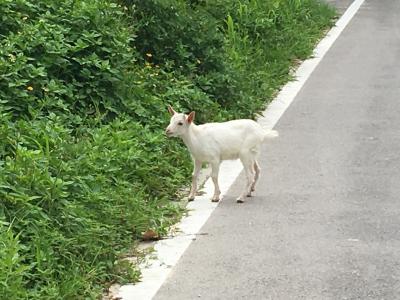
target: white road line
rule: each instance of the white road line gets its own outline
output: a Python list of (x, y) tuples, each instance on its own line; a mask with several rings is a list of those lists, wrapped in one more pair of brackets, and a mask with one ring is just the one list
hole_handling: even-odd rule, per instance
[[(149, 300), (153, 298), (167, 277), (173, 267), (198, 233), (218, 204), (210, 202), (213, 192), (213, 186), (211, 180), (207, 180), (203, 189), (204, 193), (202, 196), (198, 196), (195, 201), (189, 203), (187, 207), (190, 211), (187, 217), (184, 217), (178, 225), (178, 227), (181, 231), (173, 238), (156, 242), (155, 249), (157, 258), (149, 260), (142, 268), (142, 281), (134, 285), (125, 285), (120, 288), (117, 296), (124, 300)], [(311, 74), (340, 34), (356, 13), (365, 0), (355, 0), (349, 7), (336, 24), (320, 42), (314, 50), (313, 58), (308, 59), (302, 63), (296, 72), (294, 80), (285, 85), (275, 99), (271, 102), (258, 121), (264, 128), (268, 129), (273, 128), (280, 118), (284, 113)], [(225, 195), (242, 170), (242, 166), (239, 161), (225, 161), (221, 166), (219, 178), (222, 195)]]
[(325, 55), (346, 26), (351, 20), (365, 0), (355, 0), (348, 8), (342, 16), (336, 23), (336, 24), (319, 43), (313, 52), (313, 57), (304, 61), (297, 70), (295, 76), (295, 80), (288, 83), (284, 86), (275, 99), (271, 102), (258, 120), (258, 121), (264, 128), (269, 129), (273, 128), (283, 114), (290, 105), (309, 77)]

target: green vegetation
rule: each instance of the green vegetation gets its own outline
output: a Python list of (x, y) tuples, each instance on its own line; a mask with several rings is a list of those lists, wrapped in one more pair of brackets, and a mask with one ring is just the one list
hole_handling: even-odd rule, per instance
[(151, 229), (162, 235), (183, 213), (173, 201), (179, 188), (188, 183), (190, 171), (190, 158), (179, 141), (165, 139), (163, 131), (169, 120), (165, 105), (172, 103), (177, 110), (197, 110), (198, 122), (254, 117), (271, 99), (280, 86), (290, 79), (289, 70), (297, 60), (306, 58), (325, 29), (331, 26), (335, 11), (316, 0), (119, 0), (65, 0), (0, 0), (0, 271), (0, 299), (78, 299), (97, 298), (106, 284), (114, 281), (137, 280), (140, 274), (135, 268), (129, 269), (115, 262), (141, 237), (142, 232)]

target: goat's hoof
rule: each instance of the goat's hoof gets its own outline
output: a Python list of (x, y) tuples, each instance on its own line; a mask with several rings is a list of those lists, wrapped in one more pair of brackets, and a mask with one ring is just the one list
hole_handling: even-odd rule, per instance
[(189, 202), (194, 201), (195, 197), (193, 196), (189, 196), (188, 199)]
[(236, 202), (239, 203), (244, 203), (244, 200), (241, 198), (237, 198)]
[(221, 200), (218, 198), (214, 198), (210, 201), (214, 202), (218, 202)]
[(252, 195), (253, 194), (249, 193), (245, 196), (248, 197), (252, 197)]

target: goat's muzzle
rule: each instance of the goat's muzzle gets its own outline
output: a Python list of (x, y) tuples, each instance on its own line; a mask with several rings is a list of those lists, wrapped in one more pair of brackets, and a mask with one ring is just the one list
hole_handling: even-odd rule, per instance
[(165, 130), (165, 133), (167, 137), (171, 137), (172, 133), (168, 128)]

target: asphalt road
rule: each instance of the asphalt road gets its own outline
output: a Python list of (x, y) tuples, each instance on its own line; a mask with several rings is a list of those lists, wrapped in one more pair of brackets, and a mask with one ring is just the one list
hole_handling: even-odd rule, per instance
[(262, 160), (263, 172), (255, 197), (240, 206), (235, 200), (244, 179), (242, 175), (201, 230), (202, 234), (189, 247), (154, 299), (388, 299), (400, 299), (400, 80), (400, 0), (367, 0), (321, 62), (275, 128), (280, 131), (280, 137), (264, 145)]

